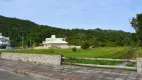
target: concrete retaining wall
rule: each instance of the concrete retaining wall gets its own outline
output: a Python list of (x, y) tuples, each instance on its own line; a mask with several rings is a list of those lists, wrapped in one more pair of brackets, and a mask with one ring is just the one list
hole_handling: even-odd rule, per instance
[(142, 73), (142, 58), (137, 58), (137, 71), (138, 73)]
[(30, 54), (18, 53), (14, 53), (4, 52), (1, 54), (1, 58), (4, 59), (13, 60), (20, 61), (29, 62), (33, 62), (43, 64), (59, 65), (61, 65), (61, 55), (52, 55), (38, 54)]

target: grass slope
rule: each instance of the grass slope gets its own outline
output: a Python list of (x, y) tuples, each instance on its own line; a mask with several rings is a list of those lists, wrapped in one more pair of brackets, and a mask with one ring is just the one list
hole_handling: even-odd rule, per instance
[[(131, 48), (127, 47), (102, 47), (98, 48), (95, 48), (87, 50), (78, 49), (76, 52), (74, 52), (70, 49), (43, 49), (37, 50), (33, 49), (19, 50), (6, 50), (0, 51), (1, 52), (9, 52), (22, 53), (37, 54), (60, 54), (66, 57), (86, 57), (101, 58), (124, 58), (124, 57), (123, 55)], [(139, 52), (141, 51), (136, 51)], [(133, 57), (135, 57), (134, 55)]]

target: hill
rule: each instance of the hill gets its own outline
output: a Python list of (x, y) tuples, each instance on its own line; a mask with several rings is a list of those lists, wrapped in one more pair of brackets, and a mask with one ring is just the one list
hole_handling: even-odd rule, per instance
[(72, 30), (67, 29), (57, 28), (45, 25), (40, 25), (28, 20), (24, 20), (20, 19), (7, 17), (1, 16), (0, 17), (0, 32), (5, 36), (11, 37), (10, 38), (12, 47), (13, 46), (21, 46), (22, 37), (24, 37), (24, 46), (29, 46), (30, 42), (30, 38), (32, 41), (32, 43), (35, 47), (35, 45), (39, 45), (45, 38), (49, 37), (53, 34), (57, 35), (57, 37), (62, 37), (66, 38), (66, 39), (69, 43), (70, 44), (77, 45), (81, 45), (83, 41), (88, 41), (89, 44), (95, 47), (102, 46), (100, 47), (107, 46), (124, 46), (137, 45), (138, 40), (137, 39), (135, 36), (135, 33), (126, 32), (122, 31), (112, 30), (103, 30), (98, 28), (96, 29), (91, 29), (87, 30), (81, 29), (70, 29)]

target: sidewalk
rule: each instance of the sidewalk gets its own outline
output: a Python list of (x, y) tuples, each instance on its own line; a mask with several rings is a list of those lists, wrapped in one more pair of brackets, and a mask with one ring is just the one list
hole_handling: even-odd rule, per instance
[(17, 74), (8, 72), (3, 70), (0, 70), (0, 80), (37, 80), (28, 76), (22, 75)]
[(0, 63), (0, 69), (3, 69), (8, 71), (13, 72), (20, 74), (26, 75), (32, 77), (33, 77), (40, 80), (142, 80), (142, 74), (138, 74), (136, 73), (138, 72), (129, 70), (115, 69), (109, 69), (101, 68), (85, 67), (77, 66), (63, 65), (59, 66), (49, 65), (43, 65), (32, 63), (17, 61), (2, 60), (1, 58)]

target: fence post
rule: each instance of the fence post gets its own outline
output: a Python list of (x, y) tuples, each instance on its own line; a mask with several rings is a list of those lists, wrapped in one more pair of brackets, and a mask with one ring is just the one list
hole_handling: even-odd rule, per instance
[(64, 61), (63, 57), (65, 56), (61, 55), (61, 66), (64, 62)]
[(142, 73), (142, 58), (137, 58), (137, 71), (138, 73)]

